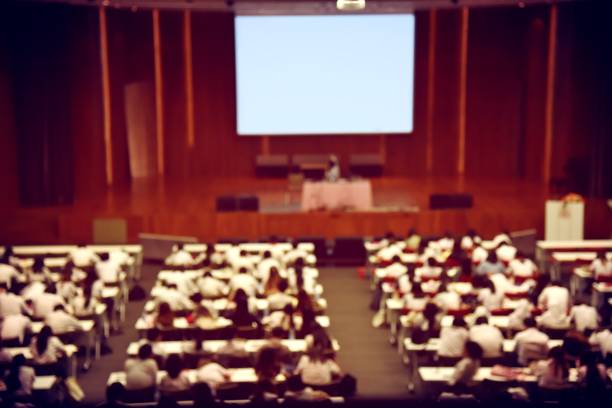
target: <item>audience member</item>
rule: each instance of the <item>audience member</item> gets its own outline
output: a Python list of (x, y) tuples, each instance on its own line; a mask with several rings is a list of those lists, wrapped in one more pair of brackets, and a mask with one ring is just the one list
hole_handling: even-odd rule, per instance
[(162, 378), (159, 386), (159, 390), (162, 395), (171, 395), (175, 393), (189, 390), (191, 385), (185, 369), (183, 361), (178, 354), (172, 354), (168, 356), (165, 367), (167, 374)]
[(515, 348), (515, 352), (517, 353), (519, 365), (528, 366), (532, 361), (537, 361), (546, 358), (548, 351), (548, 346), (549, 336), (536, 328), (536, 320), (532, 317), (528, 317), (524, 321), (525, 330), (520, 332), (515, 335), (514, 339), (516, 343)]
[(129, 390), (142, 390), (155, 387), (157, 383), (157, 376), (158, 368), (157, 363), (153, 357), (153, 350), (151, 344), (144, 344), (139, 347), (137, 358), (130, 358), (126, 360), (124, 368), (126, 379), (125, 384), (125, 388)]
[(456, 316), (454, 317), (452, 326), (448, 327), (442, 327), (440, 334), (440, 341), (438, 351), (438, 355), (441, 357), (459, 357), (463, 355), (466, 343), (468, 341), (469, 335), (466, 323), (463, 317)]
[(490, 325), (486, 316), (481, 316), (477, 318), (474, 326), (469, 329), (469, 338), (470, 340), (479, 344), (483, 351), (483, 357), (488, 358), (496, 358), (502, 356), (503, 348), (503, 336), (500, 330), (496, 327)]

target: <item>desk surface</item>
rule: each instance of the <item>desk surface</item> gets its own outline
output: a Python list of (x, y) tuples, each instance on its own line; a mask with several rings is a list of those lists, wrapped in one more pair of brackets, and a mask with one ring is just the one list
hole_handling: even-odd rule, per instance
[[(412, 343), (411, 339), (407, 338), (404, 341), (404, 349), (408, 351), (424, 351), (437, 352), (439, 348), (440, 342), (440, 338), (434, 338), (430, 339), (427, 343), (422, 344), (418, 344)], [(516, 345), (516, 341), (512, 339), (504, 339), (502, 347), (505, 353), (511, 353), (515, 351)], [(548, 347), (551, 348), (562, 345), (563, 341), (557, 339), (553, 339), (548, 341)]]
[[(419, 367), (419, 373), (424, 382), (447, 382), (451, 377), (454, 371), (454, 367)], [(474, 382), (481, 382), (487, 380), (504, 382), (511, 381), (505, 378), (492, 375), (492, 367), (481, 367), (474, 378)], [(537, 377), (529, 372), (527, 368), (514, 368), (518, 372), (522, 372), (517, 379), (517, 381), (524, 382), (537, 382)], [(570, 371), (570, 382), (577, 382), (577, 370), (572, 368)]]
[[(234, 368), (232, 369), (227, 369), (230, 376), (228, 383), (256, 383), (258, 380), (254, 368)], [(115, 382), (119, 382), (125, 385), (125, 372), (121, 371), (116, 372), (111, 372), (107, 381), (107, 386)], [(197, 370), (193, 369), (185, 370), (191, 383), (197, 383)], [(157, 382), (159, 383), (166, 374), (166, 371), (161, 370), (157, 372)], [(285, 377), (279, 374), (276, 378), (276, 380), (281, 382), (285, 380)]]
[(612, 249), (612, 240), (592, 240), (570, 241), (549, 241), (541, 240), (536, 243), (537, 248), (544, 250), (569, 250), (574, 249), (578, 250), (583, 249)]

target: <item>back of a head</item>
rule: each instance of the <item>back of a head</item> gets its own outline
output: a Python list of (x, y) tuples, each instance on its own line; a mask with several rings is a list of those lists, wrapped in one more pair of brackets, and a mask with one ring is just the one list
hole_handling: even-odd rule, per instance
[(453, 327), (462, 328), (466, 328), (467, 326), (467, 325), (464, 318), (461, 316), (455, 316), (453, 319)]
[(549, 350), (548, 357), (557, 362), (563, 362), (565, 359), (565, 353), (562, 346), (555, 346)]
[(288, 283), (289, 282), (285, 279), (281, 279), (278, 284), (278, 288), (280, 292), (286, 292), (289, 286)]
[(184, 367), (182, 357), (178, 354), (172, 354), (168, 356), (166, 363), (166, 370), (168, 374), (171, 378), (177, 379)]
[(110, 258), (109, 253), (107, 252), (103, 252), (99, 254), (99, 256), (100, 260), (104, 262), (109, 260)]
[(153, 350), (151, 345), (148, 343), (144, 343), (146, 344), (141, 345), (138, 351), (138, 355), (139, 359), (144, 360), (151, 358), (153, 354)]
[(401, 263), (401, 259), (399, 255), (394, 255), (391, 260), (392, 263)]
[(239, 253), (240, 257), (246, 257), (248, 256), (248, 252), (246, 250), (242, 249), (241, 249)]
[(122, 396), (125, 390), (125, 388), (123, 384), (119, 382), (115, 382), (106, 388), (106, 396), (107, 402), (115, 402), (119, 400)]
[(476, 342), (472, 341), (467, 341), (465, 344), (465, 352), (468, 357), (472, 359), (479, 360), (482, 358), (483, 354), (483, 350), (481, 346)]
[(436, 265), (436, 262), (434, 258), (432, 257), (430, 257), (426, 259), (426, 265), (432, 267)]
[(263, 259), (267, 259), (272, 257), (271, 251), (267, 250), (266, 249), (263, 253), (262, 257)]
[(478, 325), (488, 325), (488, 318), (485, 316), (480, 316), (476, 319), (475, 324)]
[(527, 328), (533, 328), (537, 326), (537, 323), (534, 317), (530, 316), (526, 318), (525, 318), (523, 322), (523, 325)]
[(241, 274), (246, 274), (248, 271), (246, 267), (243, 266), (239, 268), (238, 273)]
[(210, 387), (207, 383), (200, 382), (193, 385), (192, 388), (193, 398), (194, 396), (193, 404), (194, 408), (199, 408), (210, 407), (215, 404), (215, 400), (212, 391)]
[(42, 271), (44, 269), (45, 265), (44, 258), (42, 257), (36, 257), (34, 260), (33, 266), (32, 267), (33, 271), (38, 272)]
[(486, 261), (490, 263), (497, 263), (498, 261), (498, 260), (496, 252), (492, 250), (493, 251), (489, 251), (487, 257)]
[(554, 279), (550, 281), (550, 286), (558, 287), (562, 287), (563, 286), (560, 280), (556, 279)]
[(176, 246), (176, 250), (179, 251), (183, 250), (184, 248), (184, 244), (182, 242), (178, 242), (174, 245)]
[(161, 302), (158, 307), (158, 314), (161, 315), (166, 315), (172, 313), (172, 310), (170, 304), (166, 302)]

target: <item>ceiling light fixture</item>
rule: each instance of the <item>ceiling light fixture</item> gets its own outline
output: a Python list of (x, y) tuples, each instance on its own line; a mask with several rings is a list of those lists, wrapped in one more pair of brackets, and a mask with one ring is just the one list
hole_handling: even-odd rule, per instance
[(366, 0), (337, 0), (336, 5), (336, 6), (338, 10), (346, 11), (363, 10), (366, 6)]

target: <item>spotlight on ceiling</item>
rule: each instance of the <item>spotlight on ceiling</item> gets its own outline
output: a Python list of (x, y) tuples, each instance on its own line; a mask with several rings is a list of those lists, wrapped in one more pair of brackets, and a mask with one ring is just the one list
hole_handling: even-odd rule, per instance
[(338, 10), (346, 11), (363, 10), (366, 6), (366, 0), (337, 0), (336, 5), (336, 6)]

